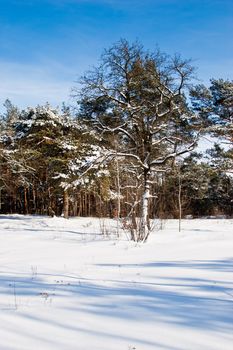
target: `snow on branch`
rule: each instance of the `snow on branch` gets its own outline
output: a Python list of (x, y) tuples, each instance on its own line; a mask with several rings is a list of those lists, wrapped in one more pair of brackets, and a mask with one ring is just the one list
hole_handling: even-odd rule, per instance
[(160, 157), (152, 161), (150, 165), (153, 167), (158, 165), (162, 165), (166, 163), (169, 159), (173, 159), (186, 153), (191, 152), (195, 147), (197, 142), (196, 138), (189, 146), (182, 150), (170, 153), (163, 157)]

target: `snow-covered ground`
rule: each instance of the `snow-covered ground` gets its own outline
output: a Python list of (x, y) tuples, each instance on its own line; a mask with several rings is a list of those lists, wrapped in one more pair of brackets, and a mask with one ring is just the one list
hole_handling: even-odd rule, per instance
[(5, 216), (0, 215), (0, 350), (139, 350), (233, 350), (233, 220), (187, 220), (183, 222), (183, 230), (179, 234), (177, 221), (169, 220), (162, 231), (153, 231), (147, 244), (137, 244), (127, 241), (125, 234), (121, 239), (107, 236), (102, 238), (100, 227), (104, 225), (108, 232), (116, 232), (116, 222), (108, 220), (101, 222), (97, 219), (85, 218), (64, 219), (14, 215)]

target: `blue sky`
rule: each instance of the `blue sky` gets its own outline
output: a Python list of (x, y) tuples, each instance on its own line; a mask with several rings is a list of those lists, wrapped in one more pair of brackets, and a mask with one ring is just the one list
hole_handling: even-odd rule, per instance
[(152, 50), (158, 45), (162, 51), (170, 54), (179, 53), (185, 58), (192, 58), (198, 68), (197, 75), (202, 82), (207, 83), (211, 77), (217, 78), (232, 79), (233, 73), (233, 42), (231, 38), (233, 31), (233, 2), (229, 0), (125, 0), (0, 0), (0, 106), (7, 97), (14, 103), (23, 108), (29, 105), (34, 105), (48, 101), (54, 105), (60, 105), (64, 101), (69, 102), (70, 91), (77, 77), (90, 67), (97, 64), (98, 59), (104, 48), (108, 48), (122, 37), (132, 41), (138, 39), (148, 49)]

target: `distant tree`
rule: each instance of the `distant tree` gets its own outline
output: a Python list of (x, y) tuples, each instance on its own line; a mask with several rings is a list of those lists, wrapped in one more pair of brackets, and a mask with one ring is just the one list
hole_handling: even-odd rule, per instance
[(2, 116), (3, 124), (4, 122), (5, 132), (8, 136), (9, 137), (13, 132), (13, 127), (14, 123), (18, 120), (20, 113), (20, 111), (18, 107), (12, 104), (12, 102), (8, 99), (7, 98), (3, 105), (5, 107), (6, 111)]
[[(226, 160), (228, 157), (228, 170), (233, 170), (233, 98), (233, 81), (220, 79), (212, 79), (210, 82), (210, 87), (208, 88), (203, 85), (196, 86), (191, 92), (191, 98), (193, 107), (202, 119), (205, 127), (204, 132), (219, 138), (220, 142), (225, 142), (228, 146), (228, 150), (221, 149), (221, 154), (224, 161), (224, 167), (226, 164)], [(215, 148), (212, 152), (216, 157), (218, 151), (218, 159), (220, 155), (220, 148)]]
[[(223, 214), (231, 216), (233, 211), (233, 178), (220, 170), (218, 166), (206, 163), (194, 154), (186, 158), (180, 166), (180, 176), (182, 180), (182, 197), (184, 202), (186, 201), (184, 208), (184, 214), (191, 214), (197, 217), (205, 215), (212, 215)], [(177, 182), (176, 177), (174, 180)], [(171, 180), (170, 183), (172, 185)], [(172, 188), (171, 191), (173, 193)]]
[(14, 137), (15, 134), (14, 125), (18, 120), (20, 116), (20, 110), (15, 106), (8, 100), (5, 100), (4, 107), (6, 108), (6, 112), (1, 115), (0, 142), (0, 182), (1, 202), (0, 206), (2, 210), (9, 211), (17, 211), (19, 206), (21, 206), (21, 201), (18, 200), (18, 189), (28, 186), (29, 173), (31, 177), (34, 170), (27, 164), (27, 160), (21, 154), (16, 152), (17, 146)]
[(70, 116), (68, 109), (62, 113), (58, 109), (53, 109), (49, 105), (45, 106), (40, 106), (34, 109), (30, 109), (23, 113), (20, 120), (16, 126), (16, 138), (20, 149), (30, 157), (30, 163), (32, 167), (36, 168), (37, 172), (37, 182), (44, 194), (43, 199), (45, 211), (57, 210), (58, 203), (63, 203), (64, 216), (68, 218), (69, 208), (69, 194), (66, 185), (72, 175), (72, 171), (70, 164), (80, 152), (81, 138), (81, 132), (79, 126)]
[(226, 172), (230, 171), (229, 172), (233, 171), (233, 149), (231, 148), (227, 149), (223, 147), (222, 148), (220, 143), (214, 143), (214, 145), (211, 149), (207, 149), (206, 152), (206, 157), (211, 167), (219, 171)]
[(217, 126), (211, 131), (216, 132), (217, 135), (224, 131), (227, 131), (226, 127), (230, 127), (227, 134), (224, 136), (231, 138), (232, 132), (231, 128), (232, 124), (233, 108), (233, 81), (225, 80), (221, 79), (217, 80), (213, 78), (210, 82), (210, 87), (208, 88), (203, 85), (198, 85), (194, 88), (191, 89), (191, 97), (193, 106), (195, 110), (199, 112), (201, 116), (206, 123), (206, 125), (213, 125)]

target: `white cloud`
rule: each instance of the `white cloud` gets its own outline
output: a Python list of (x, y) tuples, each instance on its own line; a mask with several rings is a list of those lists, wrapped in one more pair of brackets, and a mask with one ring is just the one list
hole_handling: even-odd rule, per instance
[(43, 104), (47, 101), (54, 105), (57, 105), (69, 99), (70, 91), (73, 84), (74, 72), (68, 69), (67, 69), (54, 62), (44, 65), (32, 65), (17, 63), (0, 61), (0, 99), (1, 109), (4, 101), (8, 98), (15, 104), (22, 108), (31, 105)]

